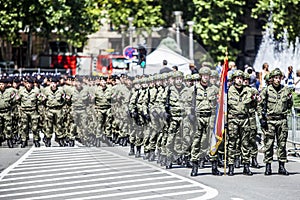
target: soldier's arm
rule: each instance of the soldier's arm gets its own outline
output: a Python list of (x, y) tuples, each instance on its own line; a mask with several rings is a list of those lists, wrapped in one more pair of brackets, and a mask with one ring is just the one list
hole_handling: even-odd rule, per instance
[(260, 93), (258, 97), (257, 113), (260, 120), (261, 119), (263, 118), (263, 115), (267, 114), (262, 112), (266, 112), (267, 111), (263, 109), (265, 109), (266, 97), (267, 88), (263, 88), (263, 89)]

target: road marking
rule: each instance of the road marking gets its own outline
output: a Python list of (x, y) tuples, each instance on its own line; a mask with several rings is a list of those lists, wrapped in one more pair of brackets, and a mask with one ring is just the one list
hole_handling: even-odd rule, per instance
[[(73, 148), (53, 147), (55, 153), (50, 151), (52, 147), (43, 149), (38, 149), (33, 147), (15, 163), (1, 173), (0, 184), (1, 199), (5, 199), (9, 198), (16, 199), (42, 199), (61, 198), (66, 199), (71, 198), (82, 199), (120, 197), (131, 199), (148, 199), (169, 197), (173, 197), (187, 194), (196, 197), (192, 199), (210, 199), (216, 197), (218, 194), (217, 190), (204, 185), (191, 179), (184, 177), (134, 158), (121, 156), (110, 151), (97, 148), (77, 149)], [(58, 161), (63, 157), (61, 151), (65, 153), (66, 158), (72, 159), (64, 165)], [(87, 157), (93, 158), (85, 165), (81, 162)], [(50, 159), (53, 163), (47, 166), (44, 162)], [(77, 157), (72, 154), (73, 149), (78, 156)], [(46, 152), (52, 152), (48, 157)], [(41, 157), (40, 154), (46, 154)]]

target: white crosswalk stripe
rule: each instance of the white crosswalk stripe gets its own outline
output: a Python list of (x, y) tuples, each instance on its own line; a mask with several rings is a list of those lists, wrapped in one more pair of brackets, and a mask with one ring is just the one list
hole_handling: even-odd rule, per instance
[(137, 159), (121, 156), (102, 148), (86, 148), (82, 147), (68, 148), (59, 148), (55, 147), (47, 148), (31, 148), (20, 160), (0, 174), (0, 200), (5, 199), (28, 199), (32, 200), (37, 199), (78, 199), (82, 200), (87, 199), (151, 199), (210, 199), (215, 197), (219, 193), (215, 190), (195, 181), (175, 174), (171, 172), (146, 163)]

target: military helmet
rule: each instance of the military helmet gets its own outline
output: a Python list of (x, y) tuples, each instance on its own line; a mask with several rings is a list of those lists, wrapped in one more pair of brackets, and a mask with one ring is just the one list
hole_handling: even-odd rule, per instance
[(200, 79), (200, 75), (198, 74), (193, 74), (192, 76), (192, 80), (199, 80)]
[(150, 75), (147, 79), (148, 82), (153, 82), (155, 79), (153, 75)]
[(269, 79), (270, 78), (271, 78), (275, 76), (282, 76), (283, 75), (280, 69), (279, 68), (275, 68), (275, 69), (271, 71)]
[(211, 75), (209, 76), (214, 77), (219, 77), (218, 71), (216, 70), (211, 70)]
[(250, 79), (250, 75), (249, 74), (245, 72), (243, 76), (245, 80), (246, 79)]
[(236, 70), (236, 72), (235, 70), (231, 77), (231, 81), (232, 80), (236, 77), (240, 76), (244, 77), (244, 72), (240, 70)]
[(266, 82), (270, 80), (270, 74), (269, 73), (265, 75), (264, 78), (264, 79)]
[(204, 67), (206, 66), (202, 67), (201, 67), (199, 71), (200, 76), (201, 75), (206, 75), (204, 74), (208, 75), (211, 75), (211, 69), (208, 67)]
[(191, 74), (187, 74), (184, 78), (185, 82), (186, 81), (192, 80), (192, 75)]
[(179, 71), (175, 71), (173, 74), (174, 79), (175, 78), (180, 78), (178, 77), (183, 78), (184, 77), (183, 72)]

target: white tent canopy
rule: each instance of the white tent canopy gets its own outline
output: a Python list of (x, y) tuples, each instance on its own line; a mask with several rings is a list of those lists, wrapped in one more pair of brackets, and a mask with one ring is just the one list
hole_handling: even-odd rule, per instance
[[(183, 72), (185, 74), (190, 74), (191, 72), (189, 68), (189, 64), (194, 62), (190, 60), (177, 53), (165, 45), (164, 44), (160, 44), (157, 49), (150, 54), (146, 57), (146, 67), (144, 70), (144, 74), (152, 74), (159, 73), (159, 72), (162, 68), (163, 59), (168, 61), (168, 65), (166, 66), (172, 69), (172, 66), (178, 66), (178, 70)], [(141, 68), (139, 69), (138, 70), (138, 74), (142, 74), (143, 73), (143, 69)]]
[(168, 63), (167, 67), (171, 68), (173, 66), (178, 66), (178, 70), (183, 72), (185, 74), (190, 74), (191, 72), (189, 68), (189, 64), (192, 62), (190, 60), (171, 50), (165, 47), (160, 47), (146, 57), (146, 67), (144, 73), (146, 74), (150, 74), (159, 73), (159, 72), (162, 68), (163, 59), (168, 61)]

